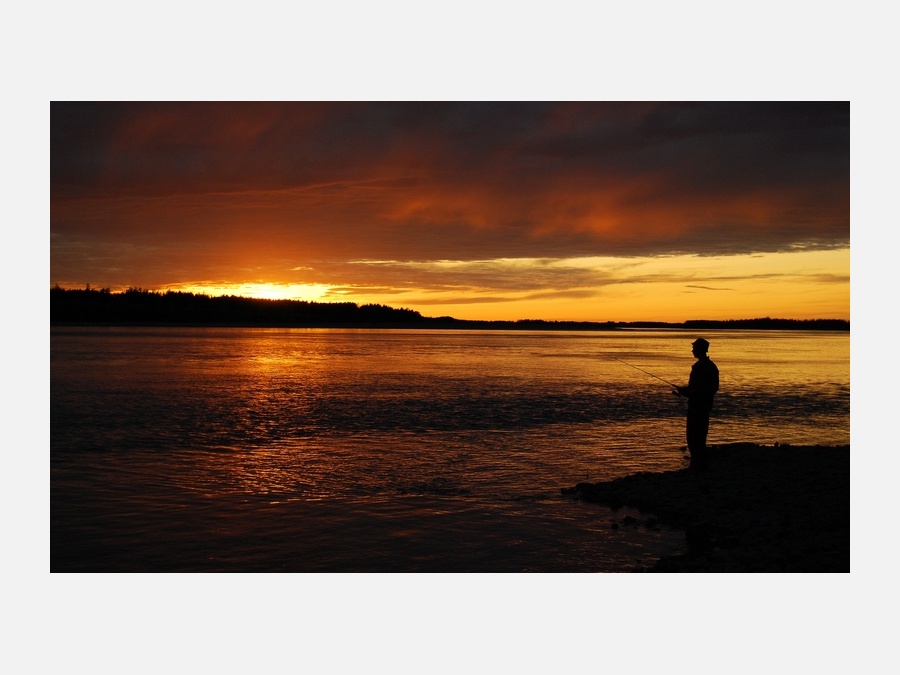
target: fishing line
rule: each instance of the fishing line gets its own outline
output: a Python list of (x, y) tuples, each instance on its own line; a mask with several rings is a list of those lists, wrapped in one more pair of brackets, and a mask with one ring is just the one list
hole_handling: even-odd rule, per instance
[(673, 387), (677, 389), (680, 388), (679, 386), (654, 374), (647, 371), (639, 367), (624, 361), (616, 357), (612, 356), (610, 358), (642, 372)]

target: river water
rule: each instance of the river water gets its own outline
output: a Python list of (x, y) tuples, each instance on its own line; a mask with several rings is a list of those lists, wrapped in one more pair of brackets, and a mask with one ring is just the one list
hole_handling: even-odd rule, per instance
[[(663, 380), (684, 385), (693, 362), (690, 344), (697, 335), (681, 330), (577, 332), (51, 327), (50, 386), (51, 571), (609, 572), (634, 570), (685, 548), (683, 533), (646, 524), (646, 515), (577, 502), (561, 495), (560, 488), (645, 471), (675, 470), (684, 466), (684, 403)], [(794, 331), (706, 331), (721, 378), (708, 443), (850, 444), (850, 334)]]

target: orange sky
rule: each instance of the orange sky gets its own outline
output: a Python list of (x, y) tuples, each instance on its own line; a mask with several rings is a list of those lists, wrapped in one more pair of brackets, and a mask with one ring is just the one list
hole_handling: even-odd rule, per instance
[(642, 320), (773, 317), (850, 319), (849, 104), (363, 103), (151, 103), (113, 104), (55, 103), (51, 105), (51, 286), (168, 289), (327, 301), (374, 302), (415, 309), (425, 315), (483, 319)]

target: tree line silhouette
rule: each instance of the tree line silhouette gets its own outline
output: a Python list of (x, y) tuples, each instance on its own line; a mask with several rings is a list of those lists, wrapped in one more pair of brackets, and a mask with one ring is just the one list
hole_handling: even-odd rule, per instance
[(360, 305), (348, 302), (323, 303), (295, 300), (272, 300), (230, 296), (213, 296), (175, 291), (158, 292), (139, 288), (130, 288), (118, 294), (107, 288), (64, 289), (56, 285), (50, 291), (50, 325), (163, 325), (360, 328), (409, 328), (541, 330), (612, 330), (623, 328), (762, 329), (849, 330), (849, 321), (830, 319), (800, 320), (786, 319), (692, 320), (681, 323), (655, 322), (625, 322), (551, 321), (528, 319), (513, 321), (481, 321), (456, 319), (451, 317), (424, 317), (418, 311), (377, 304)]

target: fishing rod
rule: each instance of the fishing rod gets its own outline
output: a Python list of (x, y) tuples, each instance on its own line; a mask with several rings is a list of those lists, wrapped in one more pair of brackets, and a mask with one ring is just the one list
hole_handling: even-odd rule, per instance
[(632, 364), (626, 362), (616, 357), (612, 356), (609, 357), (624, 364), (630, 367), (640, 371), (677, 389), (680, 389), (680, 386), (673, 383), (660, 377), (641, 368)]

